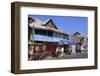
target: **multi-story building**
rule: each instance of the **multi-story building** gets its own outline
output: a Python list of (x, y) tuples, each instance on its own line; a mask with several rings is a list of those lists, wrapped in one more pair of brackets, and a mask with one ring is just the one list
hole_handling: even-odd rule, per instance
[(82, 45), (81, 48), (83, 53), (84, 52), (88, 52), (88, 37), (85, 33), (84, 35), (81, 35), (82, 39), (81, 41)]
[(87, 52), (88, 48), (88, 36), (80, 33), (78, 32), (77, 32), (74, 34), (69, 36), (70, 42), (70, 43), (76, 47), (76, 52)]
[[(71, 49), (72, 52), (73, 53), (81, 53), (81, 50), (82, 52), (84, 45), (86, 49), (84, 50), (87, 50), (87, 44), (88, 44), (87, 40), (88, 40), (86, 36), (80, 35), (82, 34), (78, 32), (74, 33), (76, 34), (70, 35), (59, 29), (57, 27), (52, 20), (52, 19), (47, 20), (43, 21), (38, 19), (29, 17), (28, 20), (28, 37), (29, 45), (31, 44), (33, 46), (39, 46), (41, 50), (41, 47), (43, 51), (43, 48), (45, 52), (46, 50), (50, 56), (51, 52), (56, 51), (57, 46), (63, 46), (65, 51)], [(73, 49), (74, 47), (74, 51)], [(71, 45), (71, 48), (70, 47)]]
[(80, 35), (82, 35), (78, 32), (77, 32), (73, 34), (71, 34), (69, 35), (70, 43), (71, 48), (70, 46), (70, 48), (72, 51), (72, 53), (81, 53), (81, 40)]
[[(47, 20), (45, 21), (41, 21), (41, 20), (29, 17), (28, 20), (29, 23), (27, 24), (29, 25), (28, 28), (29, 28), (28, 31), (29, 32), (28, 35), (29, 39), (28, 37), (29, 41), (29, 45), (30, 43), (35, 46), (37, 45), (40, 46), (40, 47), (45, 45), (45, 50), (49, 52), (50, 54), (53, 50), (54, 52), (56, 48), (56, 46), (60, 45), (64, 46), (64, 50), (66, 48), (68, 44), (69, 42), (69, 35), (56, 27), (56, 26), (52, 20), (52, 19)], [(66, 47), (65, 46), (66, 44)]]

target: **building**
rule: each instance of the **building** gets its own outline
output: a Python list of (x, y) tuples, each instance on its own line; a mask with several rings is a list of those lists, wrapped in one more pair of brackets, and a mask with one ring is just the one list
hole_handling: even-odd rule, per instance
[(88, 37), (85, 33), (84, 35), (81, 35), (81, 44), (82, 42), (81, 48), (82, 52), (88, 52)]
[(47, 52), (48, 52), (48, 55), (52, 55), (50, 54), (54, 51), (56, 51), (56, 47), (59, 46), (63, 46), (64, 48), (64, 50), (68, 48), (69, 40), (69, 35), (56, 27), (56, 26), (52, 20), (53, 19), (45, 20), (47, 21), (42, 21), (38, 19), (35, 19), (34, 17), (34, 19), (30, 17), (28, 17), (28, 37), (29, 45), (38, 46), (40, 47), (38, 48)]
[(70, 48), (72, 51), (72, 53), (81, 53), (81, 41), (80, 37), (81, 33), (77, 32), (73, 34), (71, 34), (69, 35), (70, 43)]

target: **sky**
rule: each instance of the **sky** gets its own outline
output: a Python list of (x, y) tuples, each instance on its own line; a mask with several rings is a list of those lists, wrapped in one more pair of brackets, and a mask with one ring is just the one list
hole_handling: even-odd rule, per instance
[(30, 17), (35, 18), (42, 20), (45, 20), (52, 19), (52, 20), (57, 27), (59, 29), (60, 29), (69, 34), (74, 34), (76, 32), (80, 32), (82, 34), (88, 34), (88, 17), (84, 17), (72, 16), (59, 16), (45, 15), (29, 15)]

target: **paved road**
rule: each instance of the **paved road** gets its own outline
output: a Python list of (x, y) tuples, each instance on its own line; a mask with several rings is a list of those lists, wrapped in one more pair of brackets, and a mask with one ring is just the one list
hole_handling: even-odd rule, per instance
[(69, 55), (65, 55), (61, 58), (66, 59), (70, 59), (83, 58), (88, 58), (88, 53), (84, 52), (85, 53), (76, 53)]
[(84, 53), (76, 53), (69, 55), (62, 54), (64, 55), (63, 56), (55, 58), (53, 57), (49, 57), (44, 60), (49, 60), (62, 59), (79, 59), (84, 58), (88, 58), (88, 53), (86, 52), (82, 52)]

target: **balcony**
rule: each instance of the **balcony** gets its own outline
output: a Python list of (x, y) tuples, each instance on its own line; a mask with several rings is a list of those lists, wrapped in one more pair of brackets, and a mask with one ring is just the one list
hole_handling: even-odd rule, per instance
[(62, 40), (63, 41), (67, 41), (67, 39), (61, 38), (50, 36), (40, 35), (34, 34), (32, 38), (33, 40), (38, 41), (43, 41), (54, 42), (58, 42)]
[(33, 40), (38, 41), (53, 41), (53, 37), (41, 35), (35, 35), (37, 34), (33, 35)]

